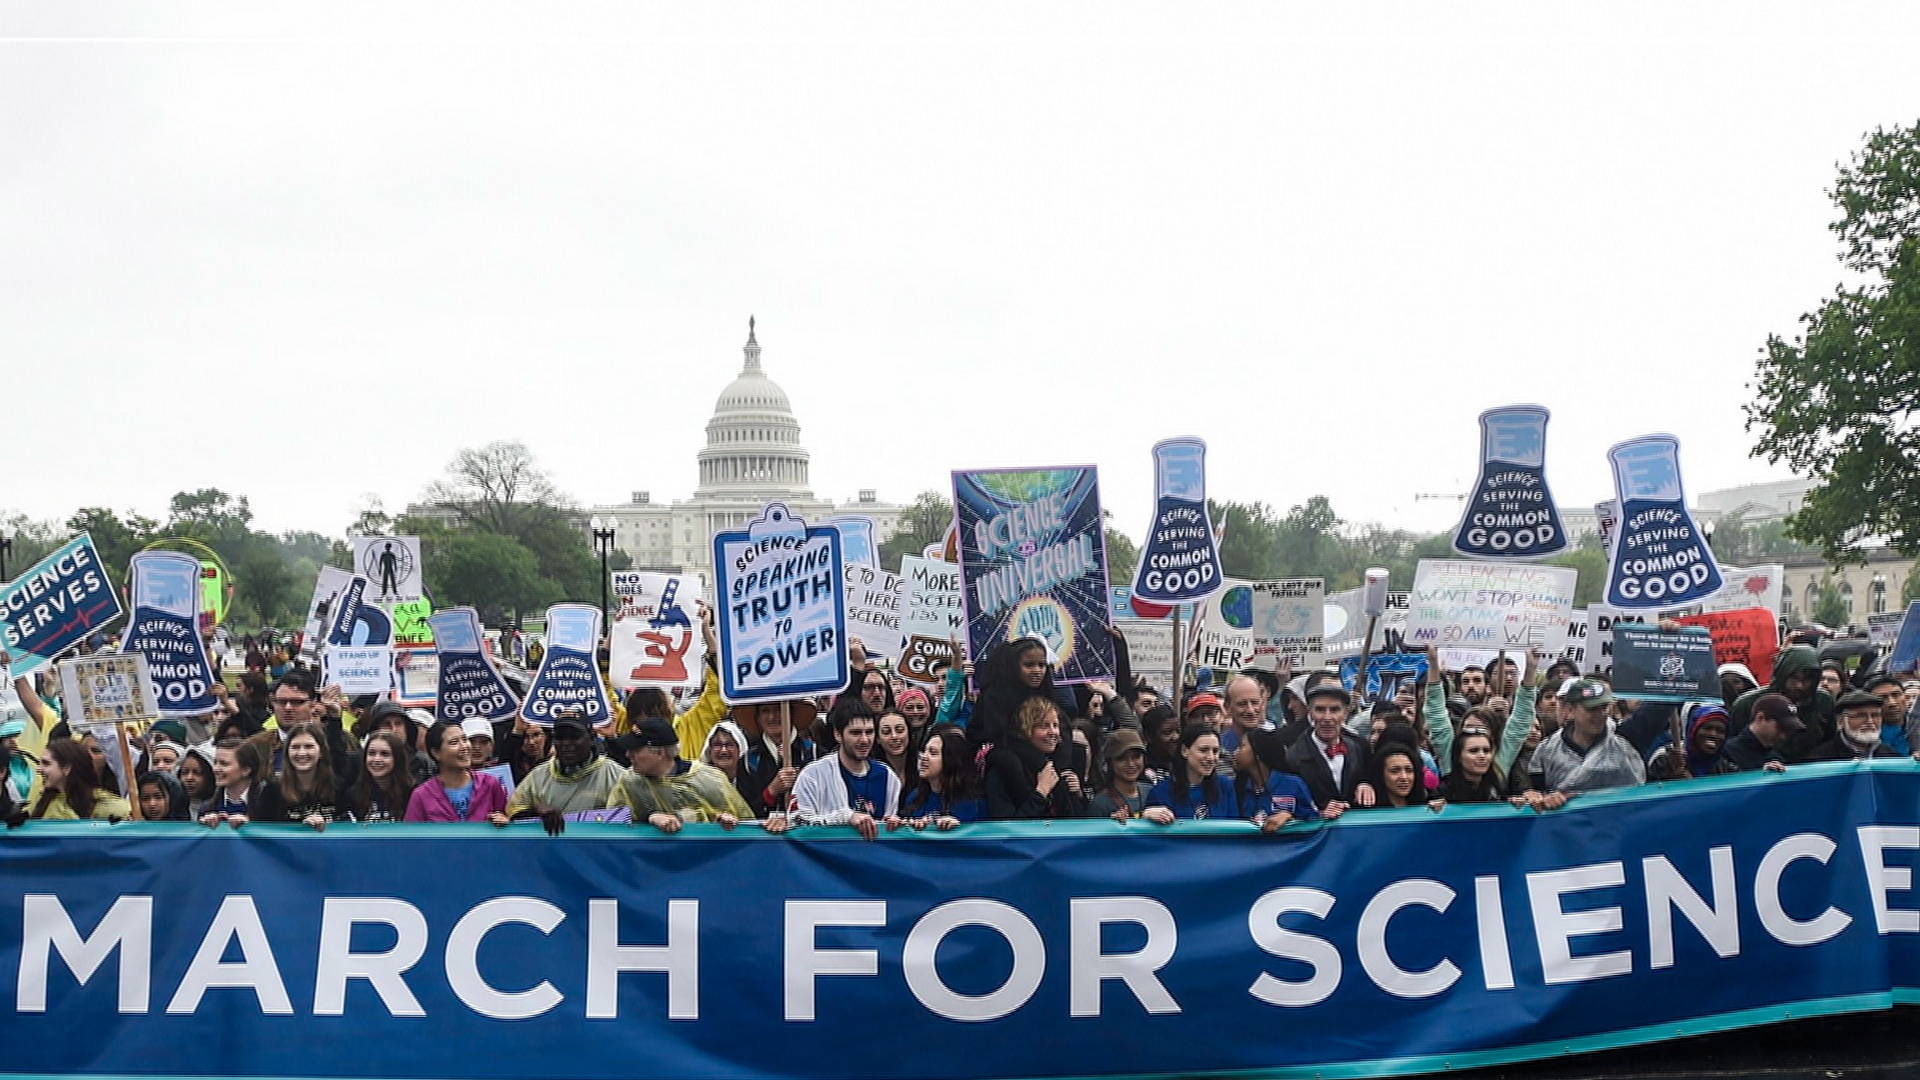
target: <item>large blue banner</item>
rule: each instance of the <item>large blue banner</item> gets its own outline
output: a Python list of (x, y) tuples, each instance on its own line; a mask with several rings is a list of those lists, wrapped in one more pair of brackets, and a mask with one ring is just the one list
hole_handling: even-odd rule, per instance
[(852, 1077), (1168, 1076), (1218, 1072), (1344, 1076), (1465, 1068), (1920, 999), (1920, 906), (1912, 872), (1920, 847), (1920, 767), (1905, 759), (1696, 780), (1585, 796), (1546, 815), (1501, 804), (1350, 812), (1336, 823), (1293, 825), (1270, 837), (1244, 822), (984, 824), (863, 841), (849, 828), (809, 828), (787, 837), (693, 825), (676, 834), (585, 824), (551, 839), (534, 826), (390, 825), (208, 830), (179, 825), (32, 822), (0, 842), (0, 1026), (23, 1036), (0, 1045), (0, 1074), (284, 1076)]
[(212, 687), (217, 680), (200, 631), (201, 563), (196, 557), (175, 551), (155, 550), (136, 553), (130, 561), (129, 583), (132, 611), (120, 651), (146, 655), (163, 717), (195, 716), (211, 711), (217, 702)]
[(1697, 603), (1719, 591), (1725, 581), (1712, 552), (1686, 504), (1678, 457), (1678, 440), (1672, 435), (1655, 434), (1617, 444), (1608, 451), (1615, 480), (1620, 519), (1611, 549), (1605, 603), (1624, 610), (1671, 610)]
[(970, 657), (979, 660), (1003, 643), (1028, 636), (1046, 642), (1057, 665), (1056, 682), (1080, 682), (1110, 677), (1113, 672), (1112, 642), (1106, 631), (1109, 588), (1097, 473), (1093, 467), (954, 471), (953, 482)]
[(5, 585), (0, 585), (0, 622), (14, 677), (31, 674), (121, 615), (122, 608), (88, 533), (68, 541)]

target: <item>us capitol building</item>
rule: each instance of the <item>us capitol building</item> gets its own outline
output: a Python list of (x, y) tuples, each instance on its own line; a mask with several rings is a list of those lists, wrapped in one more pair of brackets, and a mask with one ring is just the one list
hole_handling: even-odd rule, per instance
[(741, 371), (721, 393), (706, 428), (707, 442), (697, 456), (699, 483), (691, 499), (656, 504), (648, 491), (635, 491), (627, 503), (595, 506), (582, 513), (614, 522), (614, 547), (631, 557), (635, 569), (703, 572), (711, 583), (713, 533), (742, 527), (770, 502), (781, 501), (811, 525), (837, 515), (858, 515), (874, 519), (876, 545), (894, 533), (903, 507), (878, 501), (873, 489), (861, 489), (852, 503), (836, 503), (816, 497), (809, 487), (809, 454), (801, 444), (800, 427), (785, 392), (764, 373), (752, 319)]

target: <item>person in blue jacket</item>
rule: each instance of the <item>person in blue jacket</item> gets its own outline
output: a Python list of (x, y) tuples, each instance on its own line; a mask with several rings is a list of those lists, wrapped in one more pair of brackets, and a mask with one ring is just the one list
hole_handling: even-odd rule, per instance
[(1160, 780), (1148, 794), (1142, 817), (1165, 826), (1176, 820), (1235, 819), (1254, 821), (1270, 834), (1291, 820), (1315, 818), (1319, 815), (1303, 782), (1296, 776), (1275, 770), (1244, 801), (1233, 780), (1215, 775), (1221, 752), (1218, 736), (1209, 724), (1195, 723), (1182, 728), (1178, 763), (1169, 776)]

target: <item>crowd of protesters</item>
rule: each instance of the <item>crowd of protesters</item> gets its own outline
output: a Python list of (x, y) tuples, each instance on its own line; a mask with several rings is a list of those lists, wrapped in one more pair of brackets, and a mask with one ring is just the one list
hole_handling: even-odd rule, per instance
[(1824, 660), (1813, 641), (1786, 639), (1765, 686), (1737, 663), (1721, 666), (1719, 696), (1678, 704), (1627, 701), (1568, 661), (1530, 654), (1414, 678), (1363, 704), (1333, 670), (1238, 671), (1215, 689), (1154, 687), (1132, 676), (1124, 639), (1113, 633), (1118, 672), (1114, 681), (1058, 686), (1047, 647), (1037, 639), (1016, 639), (973, 663), (937, 667), (934, 687), (910, 686), (852, 647), (853, 685), (835, 698), (728, 707), (710, 666), (701, 689), (679, 705), (662, 689), (633, 690), (601, 730), (562, 710), (548, 727), (474, 719), (456, 723), (386, 700), (347, 700), (280, 645), (260, 658), (206, 716), (154, 723), (137, 737), (130, 784), (111, 744), (62, 720), (48, 679), (14, 681), (27, 717), (0, 723), (0, 818), (12, 826), (31, 820), (147, 818), (216, 827), (278, 822), (322, 830), (339, 823), (536, 821), (556, 835), (572, 820), (624, 821), (671, 834), (687, 823), (851, 830), (870, 840), (886, 829), (954, 829), (975, 821), (1092, 818), (1159, 826), (1200, 819), (1247, 820), (1266, 830), (1378, 809), (1503, 802), (1544, 813), (1592, 791), (1816, 762), (1920, 755), (1920, 679), (1883, 670), (1876, 654)]

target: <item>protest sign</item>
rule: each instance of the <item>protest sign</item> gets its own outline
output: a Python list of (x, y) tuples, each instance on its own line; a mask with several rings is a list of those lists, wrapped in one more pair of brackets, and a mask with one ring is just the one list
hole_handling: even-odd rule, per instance
[(1317, 667), (1324, 661), (1325, 583), (1317, 577), (1251, 582), (1251, 620), (1254, 643), (1252, 666), (1266, 670), (1275, 670), (1282, 658), (1291, 658), (1295, 670), (1304, 671)]
[(1359, 655), (1343, 658), (1339, 661), (1339, 673), (1343, 687), (1355, 692), (1361, 706), (1370, 706), (1373, 702), (1395, 697), (1403, 686), (1410, 687), (1427, 674), (1430, 665), (1425, 653), (1373, 653), (1368, 656), (1364, 687), (1358, 687), (1360, 660)]
[(334, 610), (355, 576), (351, 571), (331, 566), (324, 566), (319, 569), (305, 619), (300, 650), (302, 656), (310, 662), (317, 662), (321, 646), (325, 643)]
[(1708, 629), (1713, 645), (1715, 664), (1737, 663), (1745, 665), (1759, 684), (1764, 686), (1770, 683), (1778, 647), (1777, 624), (1773, 613), (1764, 609), (1754, 608), (1738, 611), (1716, 611), (1678, 617), (1677, 623)]
[(829, 525), (809, 526), (780, 503), (770, 503), (744, 530), (715, 533), (712, 554), (717, 572), (719, 668), (722, 695), (729, 703), (740, 704), (843, 691), (850, 681), (841, 530)]
[(393, 699), (400, 704), (412, 708), (433, 708), (436, 704), (439, 687), (439, 661), (437, 648), (404, 648), (395, 650)]
[(1611, 557), (1615, 537), (1618, 531), (1620, 503), (1616, 500), (1605, 500), (1595, 504), (1596, 525), (1601, 539), (1604, 551)]
[(478, 613), (472, 607), (457, 607), (434, 613), (429, 619), (436, 644), (437, 682), (435, 693), (435, 715), (437, 720), (462, 721), (476, 717), (492, 721), (513, 719), (518, 702), (513, 691), (500, 674), (486, 648)]
[(1573, 662), (1576, 670), (1584, 673), (1588, 670), (1587, 659), (1589, 648), (1589, 610), (1583, 608), (1572, 611), (1569, 622), (1565, 646), (1559, 652), (1558, 657)]
[(399, 602), (388, 606), (387, 611), (392, 621), (392, 642), (396, 647), (411, 648), (430, 647), (433, 643), (430, 626), (427, 620), (433, 612), (431, 601), (423, 596), (420, 600)]
[(1725, 582), (1713, 554), (1686, 504), (1678, 457), (1679, 441), (1671, 435), (1656, 434), (1620, 443), (1609, 449), (1621, 519), (1610, 560), (1604, 599), (1611, 606), (1629, 610), (1668, 610), (1702, 601), (1721, 589)]
[(1124, 619), (1115, 621), (1112, 626), (1120, 632), (1127, 645), (1133, 674), (1156, 687), (1170, 687), (1174, 673), (1174, 646), (1171, 620)]
[(1885, 666), (1888, 671), (1901, 674), (1914, 673), (1920, 666), (1920, 601), (1913, 601), (1907, 608)]
[(366, 577), (356, 574), (350, 577), (344, 589), (336, 596), (326, 625), (324, 641), (326, 646), (347, 646), (353, 644), (353, 634), (365, 596), (370, 583)]
[(160, 704), (145, 655), (140, 653), (99, 653), (58, 663), (65, 717), (73, 725), (113, 724), (159, 717)]
[(551, 727), (556, 711), (577, 710), (589, 727), (598, 727), (613, 720), (612, 708), (598, 670), (597, 657), (603, 614), (598, 606), (578, 603), (563, 603), (550, 606), (547, 611), (544, 655), (518, 711), (521, 718), (536, 726)]
[(423, 565), (418, 537), (396, 536), (354, 537), (354, 570), (369, 580), (366, 600), (386, 604), (416, 601), (422, 598)]
[(1905, 617), (1903, 612), (1894, 611), (1881, 613), (1869, 614), (1867, 621), (1870, 645), (1883, 647), (1893, 644), (1896, 640), (1899, 628)]
[(960, 571), (958, 565), (922, 556), (902, 556), (901, 575), (906, 581), (905, 606), (900, 624), (904, 645), (898, 669), (903, 678), (924, 685), (936, 685), (932, 666), (943, 659), (950, 664), (961, 663), (954, 655), (955, 646), (966, 634), (966, 621), (960, 586)]
[(212, 688), (216, 680), (200, 631), (199, 606), (203, 595), (199, 586), (200, 560), (180, 552), (157, 550), (137, 552), (131, 559), (129, 578), (132, 612), (120, 651), (144, 653), (159, 700), (159, 714), (165, 717), (192, 716), (210, 711), (216, 703)]
[(1514, 563), (1491, 563), (1422, 559), (1417, 566), (1405, 639), (1412, 644), (1490, 649), (1558, 648), (1571, 617), (1577, 571), (1567, 568)]
[(1466, 502), (1452, 541), (1455, 552), (1472, 558), (1534, 559), (1565, 550), (1568, 540), (1544, 476), (1545, 433), (1550, 414), (1546, 408), (1535, 405), (1516, 405), (1485, 410), (1479, 418), (1481, 432), (1479, 478)]
[(1721, 700), (1712, 639), (1705, 633), (1664, 631), (1638, 626), (1615, 626), (1614, 631), (1612, 685), (1615, 696), (1632, 700), (1674, 702), (1694, 700)]
[(476, 773), (492, 776), (500, 783), (509, 799), (518, 785), (513, 776), (512, 764), (503, 762), (499, 764), (476, 769)]
[(825, 525), (835, 528), (841, 535), (842, 560), (846, 564), (878, 567), (879, 559), (876, 522), (870, 517), (862, 515), (841, 515), (826, 520)]
[(1192, 603), (1185, 603), (1175, 606), (1145, 604), (1136, 605), (1131, 586), (1111, 586), (1109, 590), (1109, 621), (1132, 619), (1158, 619), (1170, 617), (1176, 607), (1183, 622), (1190, 623), (1196, 615), (1197, 607)]
[(896, 661), (900, 659), (903, 641), (902, 619), (907, 584), (905, 578), (870, 565), (849, 564), (844, 568), (843, 579), (849, 638), (860, 640), (867, 655)]
[[(1364, 610), (1364, 587), (1357, 587), (1328, 595), (1323, 606), (1324, 655), (1330, 659), (1359, 654), (1370, 621)], [(1403, 651), (1408, 616), (1411, 608), (1411, 594), (1404, 591), (1389, 591), (1385, 609), (1376, 626), (1372, 646), (1375, 651), (1388, 652)]]
[(1201, 613), (1186, 632), (1189, 656), (1197, 667), (1230, 674), (1253, 664), (1256, 643), (1253, 631), (1252, 583), (1228, 579), (1214, 595), (1197, 605)]
[(1108, 586), (1096, 470), (1090, 466), (1061, 468), (954, 471), (953, 480), (970, 656), (979, 663), (998, 645), (1026, 636), (1044, 641), (1058, 662), (1055, 682), (1074, 683), (1112, 677), (1112, 643), (1106, 631)]
[(704, 594), (704, 580), (699, 576), (646, 571), (624, 571), (611, 574), (613, 592), (618, 602), (610, 640), (609, 675), (615, 687), (625, 692), (642, 686), (663, 689), (699, 689), (704, 678), (706, 653), (704, 637), (695, 617), (694, 601)]
[(89, 534), (82, 532), (0, 587), (0, 628), (4, 629), (6, 651), (10, 655), (12, 676), (18, 678), (32, 674), (122, 615), (122, 608)]
[(1642, 612), (1628, 612), (1597, 603), (1588, 606), (1589, 625), (1587, 638), (1588, 643), (1583, 674), (1610, 675), (1613, 665), (1613, 631), (1617, 625), (1642, 626), (1648, 624), (1649, 616)]
[(1205, 443), (1197, 438), (1178, 438), (1160, 441), (1151, 449), (1155, 460), (1155, 511), (1137, 563), (1132, 589), (1134, 599), (1166, 605), (1205, 600), (1224, 585), (1217, 543), (1207, 511), (1205, 487)]
[(338, 685), (347, 696), (387, 694), (393, 687), (393, 649), (386, 645), (329, 645), (322, 652), (322, 685)]

